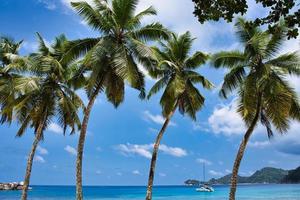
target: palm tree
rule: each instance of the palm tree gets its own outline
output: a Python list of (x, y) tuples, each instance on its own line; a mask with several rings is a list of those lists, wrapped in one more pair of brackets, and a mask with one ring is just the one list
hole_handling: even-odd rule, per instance
[[(39, 41), (39, 48), (38, 52), (31, 55), (27, 58), (12, 56), (13, 62), (5, 68), (8, 68), (5, 70), (14, 70), (20, 73), (29, 73), (33, 76), (24, 76), (15, 81), (16, 82), (15, 89), (20, 92), (14, 102), (6, 106), (9, 109), (13, 107), (16, 119), (21, 124), (16, 136), (20, 137), (23, 135), (27, 127), (31, 127), (34, 128), (35, 136), (29, 156), (28, 156), (26, 172), (21, 199), (26, 200), (27, 198), (27, 193), (30, 180), (32, 166), (35, 152), (39, 142), (44, 138), (43, 133), (51, 122), (56, 118), (63, 128), (65, 134), (67, 127), (71, 127), (71, 134), (75, 133), (76, 129), (80, 129), (80, 120), (77, 114), (78, 109), (83, 106), (83, 103), (73, 90), (67, 85), (73, 68), (69, 64), (61, 62), (64, 51), (64, 45), (67, 41), (64, 35), (57, 37), (54, 43), (51, 47), (47, 47), (41, 36), (37, 33)], [(4, 114), (6, 110), (4, 109)]]
[[(4, 69), (8, 64), (9, 66), (10, 62), (9, 55), (17, 55), (19, 54), (19, 50), (23, 41), (15, 42), (12, 38), (8, 37), (0, 37), (0, 94), (1, 92), (0, 98), (0, 102), (1, 110), (9, 104), (9, 103), (14, 101), (15, 97), (14, 82), (15, 78), (20, 77), (20, 75), (15, 73), (10, 73), (10, 71), (5, 71)], [(0, 112), (1, 116), (0, 123), (4, 123), (7, 121), (11, 121), (12, 119), (12, 109), (7, 109), (6, 114), (1, 114)]]
[(10, 62), (8, 58), (7, 59), (6, 54), (13, 54), (17, 55), (19, 54), (19, 50), (23, 41), (24, 40), (18, 41), (20, 42), (15, 42), (14, 39), (10, 38), (11, 37), (6, 37), (2, 36), (1, 38), (0, 36), (0, 63), (2, 68), (9, 64)]
[(104, 90), (108, 99), (116, 108), (124, 99), (124, 86), (126, 81), (132, 87), (140, 91), (140, 97), (144, 98), (145, 94), (144, 89), (144, 77), (138, 67), (138, 62), (144, 65), (147, 64), (150, 68), (152, 52), (151, 48), (147, 47), (145, 43), (150, 40), (154, 40), (168, 37), (169, 32), (159, 23), (154, 23), (143, 26), (140, 21), (146, 16), (157, 14), (153, 6), (135, 15), (138, 0), (112, 0), (110, 5), (107, 0), (94, 0), (93, 6), (85, 2), (75, 2), (71, 3), (73, 8), (77, 10), (79, 15), (83, 17), (87, 24), (100, 33), (100, 36), (96, 38), (89, 38), (73, 41), (69, 43), (69, 50), (65, 56), (64, 60), (70, 60), (79, 58), (84, 55), (82, 73), (88, 71), (90, 76), (86, 85), (86, 89), (89, 100), (82, 123), (82, 127), (78, 143), (76, 167), (76, 199), (79, 200), (83, 199), (82, 186), (82, 164), (84, 145), (89, 118), (93, 105), (100, 92)]
[(206, 78), (195, 71), (199, 66), (205, 63), (209, 56), (201, 52), (197, 52), (190, 57), (190, 53), (193, 40), (190, 33), (186, 32), (185, 34), (178, 36), (173, 33), (171, 38), (165, 43), (161, 43), (162, 49), (156, 48), (154, 47), (157, 63), (157, 69), (150, 73), (152, 76), (159, 79), (149, 92), (148, 97), (149, 98), (161, 90), (164, 89), (160, 102), (162, 109), (162, 113), (165, 118), (165, 121), (160, 131), (157, 136), (154, 146), (149, 175), (146, 200), (152, 200), (152, 189), (153, 185), (156, 161), (160, 143), (164, 133), (166, 130), (169, 123), (177, 108), (181, 114), (186, 114), (194, 120), (196, 120), (196, 113), (201, 109), (204, 104), (205, 99), (197, 89), (195, 84), (200, 83), (205, 89), (212, 89), (213, 85)]
[(213, 56), (213, 63), (216, 68), (225, 67), (229, 70), (225, 77), (220, 93), (221, 96), (227, 98), (227, 95), (237, 89), (239, 103), (238, 110), (248, 128), (240, 145), (234, 164), (232, 173), (230, 195), (230, 200), (234, 200), (236, 191), (237, 181), (237, 177), (241, 161), (249, 139), (260, 120), (261, 124), (266, 127), (267, 131), (269, 137), (273, 136), (272, 128), (274, 128), (280, 133), (286, 133), (289, 128), (290, 119), (300, 120), (300, 107), (298, 97), (294, 90), (289, 84), (287, 80), (287, 75), (300, 75), (300, 60), (297, 52), (289, 53), (277, 56), (281, 45), (285, 38), (285, 27), (281, 23), (278, 28), (274, 29), (272, 33), (268, 31), (264, 31), (242, 19), (238, 19), (236, 25), (237, 31), (240, 41), (244, 46), (244, 51), (236, 51), (220, 52)]

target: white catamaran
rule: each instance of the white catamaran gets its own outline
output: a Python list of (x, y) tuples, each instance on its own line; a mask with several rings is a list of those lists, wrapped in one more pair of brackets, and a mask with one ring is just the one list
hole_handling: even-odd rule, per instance
[(203, 185), (195, 190), (198, 192), (214, 192), (214, 188), (208, 184), (205, 183), (205, 164), (203, 161)]

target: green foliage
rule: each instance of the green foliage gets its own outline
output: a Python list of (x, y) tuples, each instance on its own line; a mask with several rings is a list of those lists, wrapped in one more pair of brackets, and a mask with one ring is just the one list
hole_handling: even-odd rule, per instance
[(212, 56), (212, 63), (216, 68), (225, 67), (229, 70), (225, 77), (220, 93), (221, 96), (226, 98), (228, 94), (237, 90), (239, 97), (239, 106), (238, 111), (245, 121), (247, 125), (250, 125), (254, 118), (259, 100), (262, 103), (259, 109), (261, 122), (266, 128), (270, 138), (273, 134), (272, 127), (282, 133), (288, 132), (290, 119), (299, 119), (300, 114), (299, 109), (299, 101), (296, 93), (287, 81), (287, 75), (299, 75), (300, 65), (300, 59), (297, 52), (289, 53), (277, 56), (280, 46), (285, 38), (285, 34), (286, 29), (283, 25), (279, 25), (275, 33), (260, 30), (257, 26), (247, 26), (247, 22), (243, 19), (239, 19), (236, 25), (237, 29), (237, 33), (241, 41), (244, 45), (244, 51), (240, 52), (239, 51), (221, 52)]
[[(251, 183), (255, 184), (262, 183), (270, 183), (277, 184), (282, 182), (282, 181), (286, 176), (286, 175), (290, 172), (286, 170), (269, 167), (265, 167), (265, 168), (256, 171), (255, 173), (248, 177), (242, 176), (238, 176), (238, 183)], [(230, 184), (231, 180), (231, 174), (229, 174), (227, 175), (217, 179), (212, 179), (208, 182), (211, 184)]]
[[(66, 37), (62, 35), (56, 38), (54, 43), (49, 48), (45, 43), (41, 35), (37, 33), (39, 48), (38, 52), (26, 57), (22, 57), (10, 54), (10, 64), (5, 67), (4, 70), (11, 81), (10, 86), (6, 85), (0, 84), (0, 95), (8, 93), (10, 90), (14, 93), (1, 99), (2, 111), (2, 122), (11, 122), (13, 114), (20, 125), (17, 136), (22, 136), (28, 126), (36, 130), (40, 124), (44, 124), (43, 130), (45, 130), (55, 117), (62, 126), (65, 132), (68, 126), (71, 127), (71, 133), (80, 128), (80, 120), (77, 114), (79, 108), (83, 107), (83, 103), (73, 90), (71, 90), (68, 84), (69, 78), (73, 76), (72, 71), (71, 63), (62, 63), (60, 62), (65, 52), (65, 44), (67, 41)], [(1, 77), (0, 83), (7, 81), (5, 78)]]
[(296, 168), (298, 169), (291, 170), (289, 171), (287, 176), (282, 180), (282, 183), (290, 183), (294, 184), (296, 183), (300, 183), (300, 167)]
[(113, 0), (110, 5), (107, 1), (95, 1), (93, 6), (85, 2), (72, 2), (72, 6), (85, 21), (93, 28), (100, 33), (101, 36), (97, 38), (90, 38), (72, 41), (66, 45), (67, 51), (64, 60), (73, 60), (85, 56), (82, 61), (82, 73), (86, 73), (90, 74), (86, 88), (89, 97), (96, 92), (104, 90), (109, 101), (117, 107), (124, 99), (124, 93), (125, 83), (128, 83), (131, 87), (140, 91), (140, 97), (145, 98), (144, 77), (138, 66), (138, 62), (142, 64), (147, 68), (152, 68), (153, 53), (152, 49), (147, 46), (144, 42), (160, 39), (167, 39), (170, 32), (159, 23), (154, 23), (142, 26), (141, 21), (145, 16), (157, 15), (155, 10), (152, 6), (136, 14), (136, 8), (138, 4), (138, 0)]
[(204, 98), (196, 87), (195, 84), (200, 83), (205, 89), (212, 89), (213, 85), (204, 77), (195, 71), (192, 71), (206, 62), (209, 56), (201, 52), (197, 52), (193, 55), (190, 55), (191, 48), (193, 40), (189, 32), (179, 36), (173, 33), (170, 39), (163, 43), (161, 43), (162, 48), (153, 48), (155, 55), (155, 59), (158, 66), (156, 69), (152, 71), (152, 76), (159, 79), (148, 93), (148, 98), (162, 90), (164, 90), (160, 101), (162, 108), (162, 112), (165, 117), (167, 116), (178, 106), (179, 111), (183, 114), (188, 114), (192, 119), (196, 119), (196, 112), (201, 109), (204, 103)]
[(0, 36), (0, 64), (3, 67), (9, 64), (10, 62), (8, 58), (7, 59), (7, 54), (12, 54), (17, 55), (22, 43), (23, 43), (23, 40), (19, 41), (20, 42), (15, 42), (12, 38), (8, 37), (6, 37), (2, 36), (1, 38)]
[[(258, 18), (252, 22), (249, 22), (248, 25), (263, 25), (267, 24), (269, 26), (269, 30), (273, 32), (276, 28), (277, 24), (282, 17), (288, 29), (286, 33), (289, 38), (296, 38), (298, 35), (298, 29), (300, 26), (300, 13), (299, 2), (296, 0), (278, 0), (274, 1), (268, 0), (256, 0), (256, 3), (269, 10), (269, 12), (267, 16), (260, 18)], [(248, 9), (248, 1), (244, 0), (192, 0), (195, 4), (195, 9), (194, 13), (198, 18), (199, 22), (203, 23), (210, 20), (218, 21), (221, 18), (225, 19), (226, 21), (231, 22), (235, 15), (240, 14), (245, 14)]]

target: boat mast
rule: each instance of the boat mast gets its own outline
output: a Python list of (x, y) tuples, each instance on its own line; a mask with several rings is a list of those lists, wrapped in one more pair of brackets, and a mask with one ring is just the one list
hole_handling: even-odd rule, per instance
[(203, 174), (204, 184), (205, 182), (205, 163), (203, 161)]

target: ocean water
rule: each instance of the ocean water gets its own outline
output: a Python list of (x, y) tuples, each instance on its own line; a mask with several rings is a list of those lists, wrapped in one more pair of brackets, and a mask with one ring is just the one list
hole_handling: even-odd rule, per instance
[[(300, 200), (300, 185), (242, 185), (238, 187), (237, 200)], [(226, 200), (228, 197), (229, 186), (215, 186), (215, 192), (211, 193), (200, 193), (195, 191), (196, 187), (174, 186), (159, 186), (154, 188), (154, 195), (153, 200)], [(86, 200), (143, 200), (145, 195), (146, 187), (138, 186), (109, 186), (105, 187), (101, 186), (88, 186), (84, 188), (84, 195)], [(75, 199), (75, 186), (33, 186), (33, 188), (29, 193), (29, 200), (71, 200)], [(20, 198), (20, 191), (0, 191), (0, 200), (14, 200)]]

